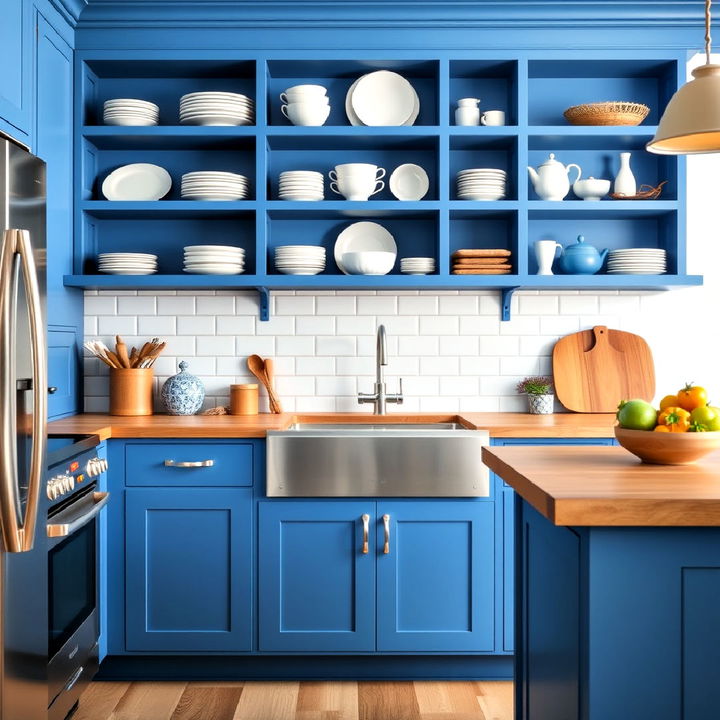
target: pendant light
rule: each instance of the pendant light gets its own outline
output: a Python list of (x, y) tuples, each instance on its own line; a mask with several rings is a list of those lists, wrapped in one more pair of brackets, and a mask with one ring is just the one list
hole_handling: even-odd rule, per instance
[(667, 106), (661, 119), (654, 138), (647, 144), (646, 149), (653, 153), (671, 155), (707, 153), (720, 152), (720, 65), (710, 63), (711, 45), (711, 0), (705, 0), (705, 43), (706, 63), (692, 71), (694, 79), (682, 86), (673, 96)]

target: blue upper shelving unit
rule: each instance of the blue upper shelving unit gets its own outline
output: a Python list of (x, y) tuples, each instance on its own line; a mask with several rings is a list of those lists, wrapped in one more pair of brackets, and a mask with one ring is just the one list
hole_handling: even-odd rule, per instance
[[(671, 94), (684, 77), (684, 56), (675, 52), (478, 52), (424, 51), (411, 54), (386, 52), (188, 51), (185, 56), (129, 50), (121, 52), (83, 51), (79, 53), (76, 144), (76, 234), (74, 274), (65, 277), (66, 285), (89, 288), (259, 288), (264, 293), (275, 288), (322, 289), (447, 289), (498, 288), (507, 300), (514, 289), (659, 289), (700, 284), (703, 278), (685, 273), (685, 160), (648, 154), (644, 149)], [(349, 202), (327, 189), (324, 202), (288, 202), (277, 198), (278, 175), (285, 170), (305, 169), (326, 173), (342, 162), (370, 162), (391, 171), (401, 163), (416, 163), (426, 169), (431, 183), (427, 196), (418, 202), (398, 202), (386, 187), (368, 202)], [(612, 178), (617, 168), (618, 152), (632, 152), (632, 166), (639, 184), (667, 181), (660, 200), (582, 202), (572, 196), (561, 202), (541, 202), (528, 180), (527, 165), (536, 167), (553, 151), (561, 162), (580, 164), (585, 176)], [(552, 238), (567, 246), (579, 233), (598, 248), (649, 247), (667, 250), (667, 275), (538, 276), (532, 247), (535, 240)], [(397, 267), (387, 276), (345, 276), (334, 265), (333, 244), (340, 231), (356, 220), (372, 220), (385, 226), (397, 240), (398, 257), (433, 256), (437, 271), (428, 276), (403, 276)], [(361, 74), (385, 66), (406, 76), (420, 96), (420, 115), (412, 127), (352, 127), (343, 108), (348, 88)], [(249, 127), (179, 126), (177, 112), (180, 95), (203, 90), (224, 90), (248, 94), (256, 99), (256, 125)], [(156, 202), (110, 202), (103, 199), (98, 187), (110, 170), (131, 162), (152, 162), (167, 168), (175, 184), (167, 199)], [(250, 178), (251, 196), (237, 202), (195, 202), (180, 199), (180, 177), (186, 172), (205, 169), (239, 172)], [(652, 109), (646, 123), (636, 127), (567, 125), (562, 114), (569, 105), (621, 97), (645, 103)], [(293, 127), (280, 113), (279, 93), (298, 82), (326, 85), (333, 109), (324, 127)], [(239, 276), (188, 275), (182, 272), (182, 248), (189, 244), (242, 245), (246, 251), (246, 274)], [(455, 173), (469, 167), (500, 167), (507, 171), (508, 192), (506, 200), (485, 203), (460, 200), (456, 194)], [(101, 124), (102, 103), (113, 97), (141, 97), (160, 105), (159, 127), (109, 127)], [(273, 248), (285, 244), (323, 245), (327, 251), (327, 269), (318, 276), (283, 276), (273, 265)], [(503, 275), (453, 275), (451, 254), (464, 248), (500, 248), (511, 251), (511, 272)], [(158, 253), (160, 273), (152, 276), (108, 276), (97, 274), (95, 256), (102, 251), (139, 251)], [(509, 125), (502, 127), (456, 127), (452, 120), (456, 100), (468, 96), (481, 97), (483, 109), (504, 109)]]

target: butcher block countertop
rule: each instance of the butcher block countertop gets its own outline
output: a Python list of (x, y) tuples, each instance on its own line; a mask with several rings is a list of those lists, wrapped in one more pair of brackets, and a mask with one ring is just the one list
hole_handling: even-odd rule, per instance
[(621, 447), (576, 446), (570, 447), (483, 447), (483, 461), (530, 504), (555, 525), (570, 526), (628, 526), (643, 527), (720, 526), (720, 451), (707, 456), (696, 464), (680, 466), (667, 466), (643, 464), (635, 457)]
[[(379, 417), (366, 413), (286, 413), (281, 415), (261, 414), (254, 416), (178, 416), (160, 415), (133, 417), (122, 417), (98, 414), (82, 414), (51, 422), (48, 429), (51, 434), (98, 434), (103, 441), (110, 438), (265, 438), (267, 430), (283, 430), (293, 422), (358, 423), (376, 423)], [(381, 418), (383, 422), (411, 423), (416, 422), (458, 422), (471, 429), (486, 429), (495, 438), (612, 438), (615, 418), (612, 414), (574, 414), (532, 415), (524, 413), (466, 413), (462, 414), (420, 413), (392, 413)]]

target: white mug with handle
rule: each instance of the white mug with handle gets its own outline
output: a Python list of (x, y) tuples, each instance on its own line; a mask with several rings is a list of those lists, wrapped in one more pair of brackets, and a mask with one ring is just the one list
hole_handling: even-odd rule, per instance
[(561, 251), (563, 246), (555, 240), (538, 240), (534, 244), (535, 254), (538, 266), (537, 275), (553, 275), (552, 268), (553, 263), (557, 255), (558, 247)]
[(483, 113), (480, 121), (483, 126), (505, 126), (505, 112), (498, 110), (490, 110)]

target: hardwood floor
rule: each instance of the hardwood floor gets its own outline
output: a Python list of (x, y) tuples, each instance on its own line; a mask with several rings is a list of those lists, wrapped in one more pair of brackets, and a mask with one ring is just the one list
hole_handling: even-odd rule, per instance
[(94, 682), (83, 696), (73, 720), (512, 720), (513, 703), (511, 682), (446, 682), (246, 682), (242, 683), (164, 682)]

